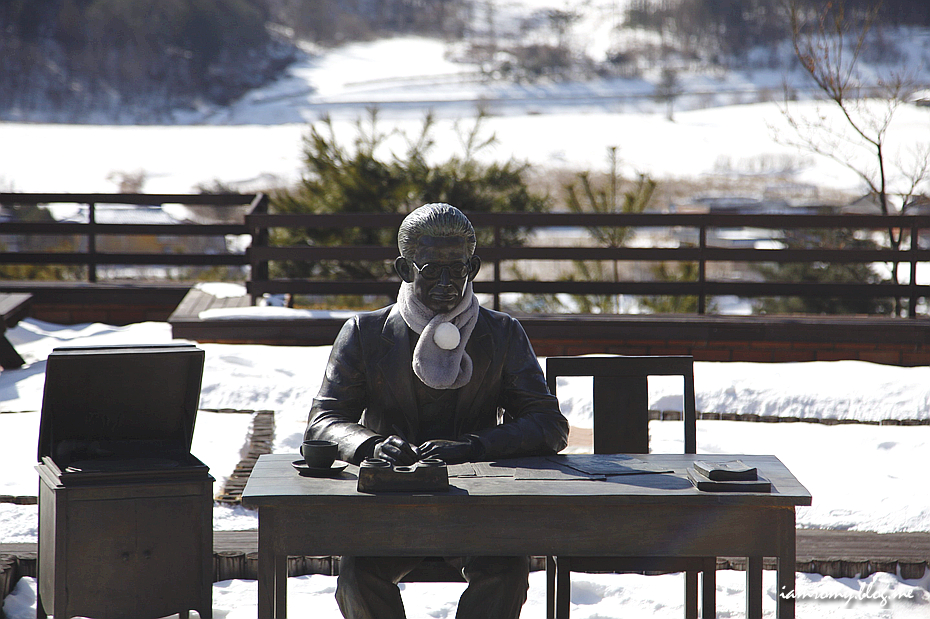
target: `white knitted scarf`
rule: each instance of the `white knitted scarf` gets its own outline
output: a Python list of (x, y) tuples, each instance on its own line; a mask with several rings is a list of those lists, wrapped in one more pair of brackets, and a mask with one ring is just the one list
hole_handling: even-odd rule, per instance
[(435, 389), (457, 389), (468, 383), (472, 375), (472, 360), (464, 350), (477, 321), (479, 305), (473, 291), (472, 282), (467, 282), (462, 301), (448, 313), (437, 314), (428, 308), (416, 297), (412, 283), (402, 282), (396, 306), (408, 327), (421, 335), (413, 352), (412, 369), (425, 385)]

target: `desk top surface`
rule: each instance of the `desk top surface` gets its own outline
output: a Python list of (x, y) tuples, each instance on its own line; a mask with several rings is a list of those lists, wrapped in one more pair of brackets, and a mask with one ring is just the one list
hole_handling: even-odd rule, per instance
[[(357, 492), (358, 468), (352, 464), (333, 478), (302, 477), (291, 464), (301, 456), (294, 454), (273, 454), (260, 457), (253, 470), (242, 496), (244, 504), (251, 506), (321, 506), (359, 502), (445, 504), (484, 502), (498, 504), (521, 504), (570, 502), (577, 505), (592, 504), (721, 504), (771, 506), (811, 505), (811, 494), (774, 455), (675, 454), (597, 455), (578, 454), (514, 459), (449, 466), (450, 490), (443, 492), (390, 492), (371, 494)], [(759, 475), (773, 483), (771, 493), (729, 492), (707, 492), (697, 490), (688, 478), (687, 469), (694, 460), (737, 460), (758, 468)]]

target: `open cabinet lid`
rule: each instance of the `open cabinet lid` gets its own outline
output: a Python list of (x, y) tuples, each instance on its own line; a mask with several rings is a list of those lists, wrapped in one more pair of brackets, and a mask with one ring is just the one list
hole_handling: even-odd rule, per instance
[(161, 345), (130, 345), (56, 348), (48, 357), (39, 434), (38, 459), (48, 456), (62, 464), (78, 457), (85, 458), (112, 453), (113, 447), (123, 445), (132, 450), (189, 452), (199, 403), (205, 352), (192, 344), (165, 344)]

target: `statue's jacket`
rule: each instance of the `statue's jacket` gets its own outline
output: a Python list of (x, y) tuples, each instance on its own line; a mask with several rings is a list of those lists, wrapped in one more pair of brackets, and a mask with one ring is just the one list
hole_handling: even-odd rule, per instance
[[(415, 446), (433, 437), (420, 436), (412, 364), (412, 356), (407, 325), (393, 305), (371, 312), (360, 313), (346, 322), (335, 340), (320, 390), (313, 402), (305, 438), (332, 440), (340, 445), (340, 459), (356, 463), (363, 457), (358, 449), (375, 437), (400, 435)], [(456, 436), (475, 436), (484, 446), (484, 461), (516, 456), (553, 454), (567, 446), (568, 423), (560, 412), (556, 398), (550, 394), (533, 349), (520, 323), (509, 315), (482, 307), (466, 349), (474, 364), (471, 380), (458, 391), (454, 422)]]

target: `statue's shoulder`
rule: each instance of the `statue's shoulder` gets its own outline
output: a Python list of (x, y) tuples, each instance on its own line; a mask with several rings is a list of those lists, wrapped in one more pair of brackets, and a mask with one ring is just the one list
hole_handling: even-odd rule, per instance
[(392, 304), (376, 310), (359, 312), (352, 320), (356, 321), (360, 329), (376, 327), (380, 328), (384, 324), (391, 312), (394, 305)]
[(482, 306), (479, 309), (479, 314), (492, 328), (507, 329), (515, 325), (519, 325), (519, 321), (514, 317), (507, 313), (486, 308)]
[(379, 310), (359, 312), (345, 321), (335, 341), (333, 346), (342, 347), (365, 346), (365, 342), (370, 340), (383, 331), (391, 306)]

